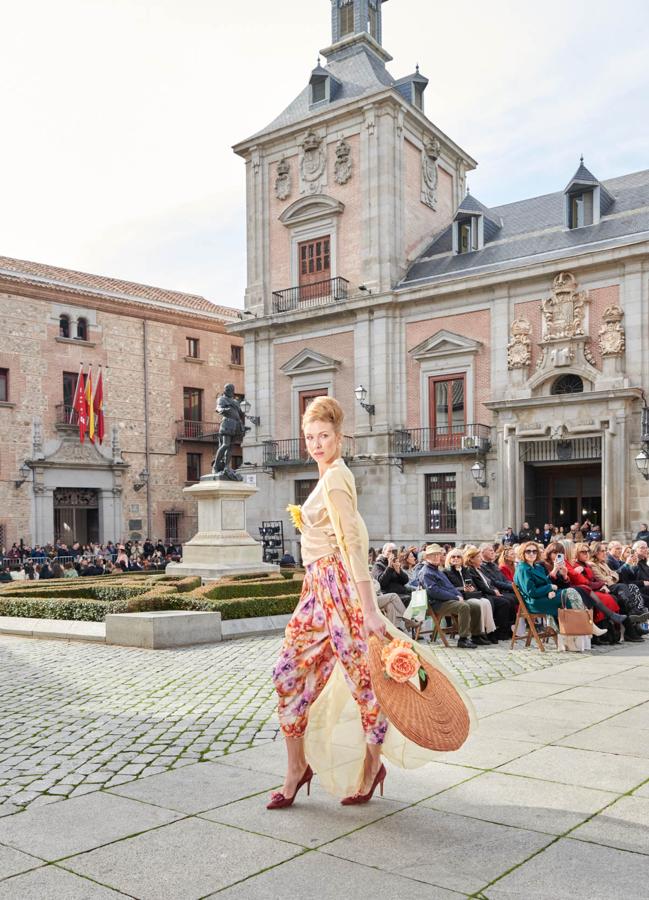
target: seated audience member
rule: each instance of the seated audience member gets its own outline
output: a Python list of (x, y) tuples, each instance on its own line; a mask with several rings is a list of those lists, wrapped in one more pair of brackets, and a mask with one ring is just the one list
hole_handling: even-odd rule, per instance
[(401, 566), (401, 570), (407, 575), (409, 581), (411, 580), (417, 565), (417, 549), (414, 545), (405, 549), (404, 552), (399, 555), (399, 561)]
[(51, 566), (52, 578), (58, 579), (64, 577), (64, 572), (62, 564), (57, 559), (52, 562)]
[(612, 570), (617, 572), (622, 566), (623, 562), (621, 558), (623, 549), (623, 545), (618, 541), (612, 541), (608, 543), (606, 559), (607, 564)]
[(595, 577), (601, 580), (603, 586), (601, 590), (608, 590), (616, 599), (622, 612), (628, 617), (624, 627), (624, 641), (643, 641), (643, 636), (638, 624), (649, 620), (649, 614), (638, 586), (632, 583), (626, 584), (620, 582), (618, 572), (610, 568), (606, 561), (607, 552), (606, 545), (600, 542), (594, 542), (590, 548), (590, 567)]
[(494, 621), (493, 612), (489, 599), (480, 593), (477, 589), (475, 583), (464, 563), (464, 558), (462, 550), (458, 548), (453, 548), (448, 551), (445, 561), (445, 573), (450, 581), (462, 594), (464, 600), (471, 604), (477, 604), (480, 608), (480, 630), (471, 634), (471, 640), (478, 645), (490, 645), (497, 643), (496, 626)]
[(69, 578), (74, 577), (78, 577), (78, 573), (72, 562), (67, 562), (64, 567), (63, 574), (64, 577)]
[[(624, 564), (618, 571), (620, 581), (626, 584), (633, 584), (637, 585), (645, 601), (649, 599), (649, 564), (648, 560), (649, 552), (649, 548), (646, 541), (642, 540), (635, 542)], [(624, 550), (622, 556), (624, 559)]]
[(377, 557), (377, 552), (374, 547), (370, 547), (368, 551), (368, 567), (372, 567), (376, 561)]
[(515, 562), (515, 553), (513, 547), (504, 547), (498, 559), (498, 566), (503, 578), (511, 584), (514, 580)]
[(626, 564), (633, 555), (633, 551), (631, 546), (625, 545), (623, 548), (620, 559), (621, 559), (622, 564)]
[(408, 600), (410, 591), (405, 588), (409, 581), (407, 573), (402, 571), (397, 552), (396, 546), (392, 543), (386, 543), (383, 548), (372, 569), (371, 574), (379, 583), (383, 593), (397, 593), (403, 599)]
[(542, 532), (542, 543), (546, 546), (552, 541), (554, 536), (555, 530), (551, 523), (545, 523), (544, 528)]
[(507, 528), (502, 540), (502, 544), (506, 546), (511, 546), (518, 542), (518, 537), (513, 531), (511, 527), (507, 527)]
[[(502, 576), (498, 575), (499, 584), (505, 586), (504, 591), (497, 587), (481, 568), (483, 560), (481, 551), (473, 545), (465, 547), (464, 556), (464, 564), (469, 568), (471, 576), (479, 593), (490, 600), (497, 629), (497, 639), (509, 639), (511, 635), (511, 626), (515, 620), (518, 603), (513, 593), (509, 589), (509, 585), (505, 585)], [(493, 551), (489, 544), (487, 552), (493, 563)]]
[(3, 565), (0, 569), (0, 583), (7, 583), (12, 581), (10, 573)]
[(458, 621), (459, 636), (457, 646), (461, 648), (472, 649), (478, 647), (471, 639), (471, 635), (480, 633), (481, 609), (478, 604), (472, 604), (464, 600), (462, 593), (450, 582), (446, 574), (441, 568), (443, 553), (442, 547), (437, 544), (426, 545), (424, 552), (424, 562), (419, 574), (419, 584), (426, 589), (430, 608), (439, 616), (457, 615)]
[(569, 546), (569, 554), (566, 560), (569, 581), (573, 587), (582, 587), (589, 590), (594, 609), (594, 620), (600, 622), (602, 618), (606, 618), (617, 624), (622, 624), (627, 617), (620, 613), (619, 605), (601, 581), (595, 577), (589, 565), (590, 558), (589, 547), (584, 542), (580, 542)]
[[(551, 617), (550, 625), (558, 631), (558, 610), (563, 605), (569, 608), (584, 609), (584, 604), (578, 592), (572, 588), (560, 589), (556, 583), (552, 581), (546, 568), (540, 561), (539, 549), (535, 542), (525, 542), (520, 549), (520, 559), (515, 571), (514, 582), (521, 593), (529, 612)], [(606, 633), (593, 624), (592, 633), (597, 636)]]
[(377, 579), (372, 579), (379, 609), (393, 625), (405, 630), (405, 625), (404, 614), (406, 608), (399, 595), (393, 592), (384, 593)]
[[(280, 567), (287, 568), (291, 568), (295, 567), (296, 563), (294, 558), (290, 552), (286, 552), (281, 558), (279, 563)], [(151, 555), (153, 555), (153, 551)]]
[(116, 565), (124, 571), (128, 569), (129, 562), (129, 558), (126, 552), (125, 546), (120, 544), (118, 548), (117, 556), (115, 562)]

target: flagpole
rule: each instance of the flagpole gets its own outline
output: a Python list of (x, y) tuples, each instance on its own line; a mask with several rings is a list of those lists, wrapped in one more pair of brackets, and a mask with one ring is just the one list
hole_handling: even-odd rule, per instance
[(83, 372), (83, 364), (81, 361), (76, 387), (74, 392), (72, 405), (70, 411), (68, 424), (73, 424), (73, 417), (76, 410), (79, 389), (82, 376)]

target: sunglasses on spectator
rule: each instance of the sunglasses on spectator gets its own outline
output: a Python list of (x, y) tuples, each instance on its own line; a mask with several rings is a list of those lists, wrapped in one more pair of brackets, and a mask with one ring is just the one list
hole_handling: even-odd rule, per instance
[(525, 549), (525, 554), (532, 554), (536, 555), (538, 554), (538, 550), (529, 548), (531, 549)]

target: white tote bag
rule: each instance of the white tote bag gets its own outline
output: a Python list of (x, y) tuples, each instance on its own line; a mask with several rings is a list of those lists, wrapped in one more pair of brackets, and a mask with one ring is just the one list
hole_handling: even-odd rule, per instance
[(423, 621), (426, 615), (428, 604), (427, 592), (425, 588), (421, 588), (412, 592), (410, 598), (410, 602), (404, 613), (404, 617), (417, 622)]

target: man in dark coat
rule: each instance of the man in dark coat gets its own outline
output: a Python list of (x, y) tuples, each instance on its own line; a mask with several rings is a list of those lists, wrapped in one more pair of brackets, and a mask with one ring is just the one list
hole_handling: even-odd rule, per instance
[(424, 564), (419, 575), (419, 584), (426, 589), (430, 607), (438, 616), (457, 615), (458, 619), (459, 638), (457, 644), (459, 648), (473, 649), (477, 646), (471, 639), (471, 634), (480, 634), (481, 611), (479, 604), (469, 604), (458, 590), (450, 581), (441, 568), (444, 553), (442, 547), (437, 544), (427, 545), (424, 551)]
[(371, 571), (372, 578), (378, 580), (382, 594), (395, 593), (403, 600), (408, 601), (410, 592), (406, 587), (409, 577), (402, 569), (398, 559), (396, 545), (386, 542), (374, 564)]

